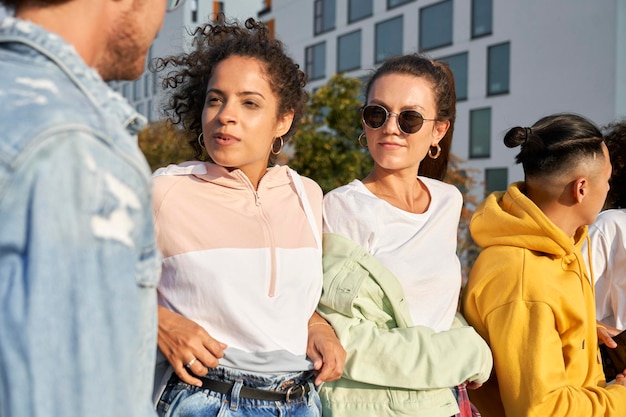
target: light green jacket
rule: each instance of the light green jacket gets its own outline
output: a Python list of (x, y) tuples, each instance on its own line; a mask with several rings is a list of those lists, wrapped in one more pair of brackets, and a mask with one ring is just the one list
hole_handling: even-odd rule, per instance
[(438, 333), (427, 327), (413, 326), (401, 285), (393, 274), (364, 249), (351, 240), (335, 234), (325, 234), (323, 244), (324, 282), (323, 293), (318, 310), (333, 326), (347, 354), (343, 377), (338, 381), (325, 384), (320, 391), (324, 417), (444, 416), (448, 417), (460, 412), (451, 388), (466, 381), (485, 382), (489, 376), (492, 366), (492, 357), (488, 345), (458, 313), (450, 330)]

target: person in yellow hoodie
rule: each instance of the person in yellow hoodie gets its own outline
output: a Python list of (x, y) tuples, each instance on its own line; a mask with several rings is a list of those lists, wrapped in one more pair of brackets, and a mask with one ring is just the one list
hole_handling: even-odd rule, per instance
[(494, 192), (477, 208), (470, 225), (471, 236), (483, 249), (473, 267), (462, 298), (462, 309), (467, 320), (485, 339), (493, 350), (494, 374), (483, 387), (471, 393), (470, 397), (484, 417), (550, 416), (585, 417), (626, 415), (626, 379), (621, 373), (612, 385), (606, 386), (598, 349), (593, 282), (585, 267), (581, 247), (587, 236), (587, 225), (593, 223), (606, 198), (611, 170), (609, 155), (601, 133), (593, 123), (576, 114), (556, 114), (539, 119), (531, 128), (515, 127), (504, 136), (506, 147), (522, 146), (515, 162), (523, 164), (525, 181), (511, 184), (505, 192)]

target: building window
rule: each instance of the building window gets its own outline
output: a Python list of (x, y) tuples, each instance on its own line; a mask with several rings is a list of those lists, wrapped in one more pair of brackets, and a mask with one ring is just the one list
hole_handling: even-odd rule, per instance
[(387, 0), (387, 9), (389, 9), (408, 3), (413, 1), (415, 0)]
[(325, 77), (325, 72), (326, 62), (325, 55), (326, 53), (325, 42), (323, 42), (306, 48), (306, 60), (305, 67), (307, 75), (310, 80), (320, 79)]
[(491, 108), (483, 108), (483, 109), (470, 110), (470, 143), (469, 158), (486, 158), (490, 157), (491, 133)]
[(128, 82), (124, 82), (122, 86), (122, 94), (127, 101), (130, 100), (131, 96), (130, 91), (130, 83)]
[(138, 80), (133, 81), (133, 100), (136, 101), (141, 99), (142, 98), (141, 91), (141, 81), (140, 79)]
[(361, 31), (359, 30), (339, 37), (337, 41), (337, 72), (344, 72), (361, 68)]
[(369, 17), (373, 15), (373, 0), (349, 0), (348, 5), (348, 23), (350, 23)]
[(152, 80), (153, 74), (149, 72), (145, 72), (143, 76), (144, 86), (143, 91), (144, 89), (144, 96), (146, 97), (150, 97), (151, 95), (151, 85), (154, 84), (150, 81)]
[(402, 16), (398, 16), (398, 17), (376, 24), (375, 32), (376, 36), (375, 45), (375, 62), (379, 63), (393, 56), (400, 55), (403, 53), (403, 21)]
[(488, 68), (487, 91), (487, 95), (493, 95), (509, 93), (510, 59), (510, 42), (500, 44), (491, 46), (488, 49)]
[(136, 107), (136, 111), (145, 117), (146, 116), (145, 109), (145, 104), (143, 103), (138, 103)]
[(424, 51), (451, 45), (453, 40), (453, 0), (446, 0), (420, 9), (419, 28), (419, 40), (420, 50)]
[(315, 0), (314, 5), (314, 34), (317, 35), (335, 29), (335, 0)]
[(507, 190), (508, 186), (508, 168), (490, 168), (485, 170), (485, 196), (495, 191), (503, 191)]
[(457, 100), (467, 100), (468, 96), (468, 53), (466, 52), (440, 58), (439, 60), (447, 63), (454, 74)]
[(193, 23), (197, 23), (198, 17), (198, 13), (197, 11), (198, 7), (197, 0), (192, 0), (190, 3), (191, 18), (191, 22)]
[(492, 34), (492, 0), (472, 0), (471, 12), (472, 20), (471, 24), (472, 38), (475, 38)]

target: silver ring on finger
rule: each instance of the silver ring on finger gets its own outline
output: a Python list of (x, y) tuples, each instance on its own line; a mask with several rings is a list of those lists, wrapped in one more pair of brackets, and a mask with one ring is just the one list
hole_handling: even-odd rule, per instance
[(184, 365), (187, 368), (189, 368), (196, 362), (197, 358), (193, 357), (189, 362)]

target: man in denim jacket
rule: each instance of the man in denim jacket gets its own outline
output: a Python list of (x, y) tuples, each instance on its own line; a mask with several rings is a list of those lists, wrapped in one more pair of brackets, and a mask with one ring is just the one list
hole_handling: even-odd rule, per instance
[(167, 0), (0, 0), (15, 11), (17, 18), (7, 17), (0, 21), (0, 417), (81, 416), (141, 417), (152, 416), (151, 394), (156, 345), (156, 292), (160, 261), (155, 245), (151, 212), (151, 182), (149, 169), (135, 139), (146, 121), (104, 83), (112, 79), (134, 79), (142, 73), (148, 48), (162, 23)]

